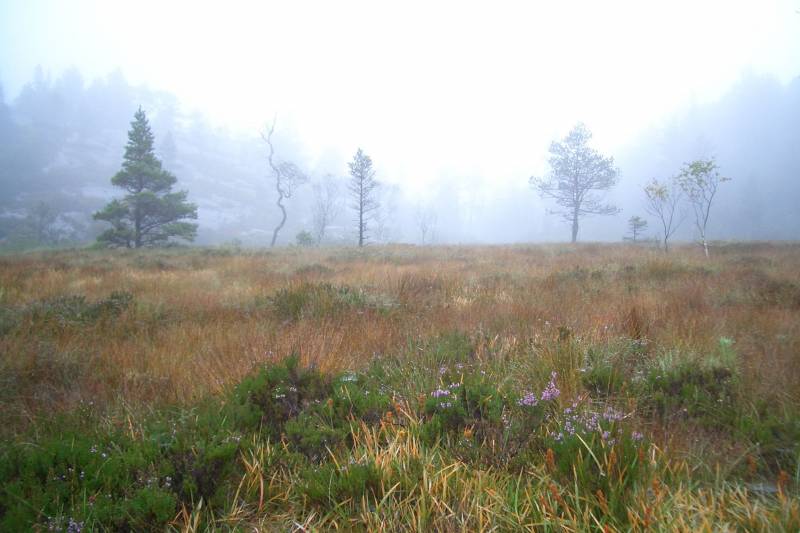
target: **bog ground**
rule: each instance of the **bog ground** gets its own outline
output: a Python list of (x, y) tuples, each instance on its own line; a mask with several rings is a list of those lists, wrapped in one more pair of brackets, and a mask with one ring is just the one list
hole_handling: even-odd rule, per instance
[(678, 247), (669, 254), (646, 248), (614, 245), (333, 249), (288, 249), (272, 252), (218, 248), (153, 251), (72, 251), (0, 256), (0, 530), (115, 530), (317, 530), (336, 529), (463, 531), (494, 530), (581, 531), (700, 530), (797, 531), (800, 519), (800, 245), (767, 243), (717, 245), (708, 260), (697, 247)]

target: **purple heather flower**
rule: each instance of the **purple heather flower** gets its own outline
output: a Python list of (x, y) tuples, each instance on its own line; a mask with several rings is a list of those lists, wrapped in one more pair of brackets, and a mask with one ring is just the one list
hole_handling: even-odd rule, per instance
[(602, 416), (605, 420), (610, 422), (622, 420), (624, 416), (622, 412), (618, 411), (612, 407), (608, 406)]
[(643, 434), (637, 431), (633, 431), (635, 432), (632, 432), (631, 437), (634, 441), (639, 441), (643, 440), (644, 436)]
[(535, 393), (528, 392), (521, 398), (517, 402), (519, 406), (530, 407), (535, 407), (538, 403), (538, 399)]
[(542, 390), (541, 399), (543, 401), (548, 401), (552, 400), (556, 398), (560, 395), (560, 390), (557, 388), (556, 383), (557, 373), (553, 371), (549, 382), (543, 391)]
[(439, 398), (444, 396), (448, 396), (450, 395), (450, 391), (446, 389), (437, 389), (431, 392), (431, 396), (435, 398)]

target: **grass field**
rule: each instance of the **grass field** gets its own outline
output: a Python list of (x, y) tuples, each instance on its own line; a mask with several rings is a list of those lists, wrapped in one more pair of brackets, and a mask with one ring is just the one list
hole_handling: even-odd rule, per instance
[(668, 255), (655, 250), (621, 245), (454, 247), (381, 247), (354, 249), (69, 251), (0, 256), (0, 530), (231, 530), (628, 531), (662, 530), (798, 531), (800, 520), (800, 244), (715, 245), (709, 260), (695, 247), (679, 247)]

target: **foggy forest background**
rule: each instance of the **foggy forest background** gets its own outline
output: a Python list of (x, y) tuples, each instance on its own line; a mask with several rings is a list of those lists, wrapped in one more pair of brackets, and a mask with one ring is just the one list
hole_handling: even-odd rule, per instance
[[(53, 75), (38, 68), (18, 95), (4, 94), (0, 86), (0, 247), (7, 249), (76, 245), (93, 241), (106, 225), (92, 220), (92, 214), (118, 194), (109, 180), (120, 167), (130, 121), (139, 105), (146, 111), (156, 138), (156, 151), (166, 168), (178, 177), (177, 189), (189, 190), (189, 201), (198, 204), (198, 245), (240, 244), (251, 246), (267, 246), (280, 213), (275, 206), (273, 179), (267, 166), (265, 145), (258, 131), (234, 131), (216, 126), (199, 111), (185, 111), (176, 95), (129, 83), (121, 70), (89, 81), (75, 68)], [(619, 215), (584, 220), (580, 241), (621, 241), (630, 217), (638, 215), (651, 221), (646, 237), (657, 235), (656, 221), (646, 215), (643, 186), (653, 178), (664, 180), (677, 174), (683, 162), (714, 156), (723, 175), (732, 179), (721, 187), (708, 227), (711, 240), (796, 240), (800, 222), (800, 77), (785, 85), (768, 76), (751, 74), (743, 76), (723, 97), (710, 103), (688, 104), (660, 124), (641, 131), (623, 149), (611, 154), (620, 170), (620, 182), (606, 194), (606, 200), (622, 209)], [(423, 243), (421, 220), (427, 221), (425, 243), (498, 243), (567, 241), (569, 225), (547, 210), (553, 208), (528, 185), (529, 175), (520, 175), (518, 182), (471, 176), (441, 177), (421, 195), (392, 178), (392, 169), (375, 160), (382, 209), (373, 231), (373, 242)], [(356, 227), (346, 194), (347, 160), (336, 157), (306, 159), (302, 133), (283, 128), (279, 115), (275, 146), (282, 159), (296, 163), (311, 179), (287, 200), (288, 219), (277, 244), (293, 244), (299, 231), (312, 231), (314, 193), (326, 180), (337, 184), (340, 208), (322, 244), (354, 244)], [(689, 216), (675, 235), (677, 242), (696, 239)], [(544, 152), (548, 146), (531, 146), (531, 150)], [(478, 131), (476, 135), (492, 136), (492, 131)]]

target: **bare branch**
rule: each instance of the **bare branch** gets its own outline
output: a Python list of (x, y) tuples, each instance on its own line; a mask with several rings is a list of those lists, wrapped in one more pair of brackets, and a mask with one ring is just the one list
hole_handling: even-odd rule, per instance
[(268, 163), (272, 173), (277, 194), (276, 204), (281, 212), (281, 220), (274, 229), (271, 243), (271, 247), (275, 246), (279, 232), (284, 226), (287, 219), (287, 212), (282, 200), (291, 198), (294, 189), (303, 184), (307, 181), (307, 177), (293, 162), (276, 160), (274, 146), (272, 140), (277, 120), (277, 115), (267, 129), (265, 127), (266, 133), (261, 131), (261, 136), (268, 147)]

